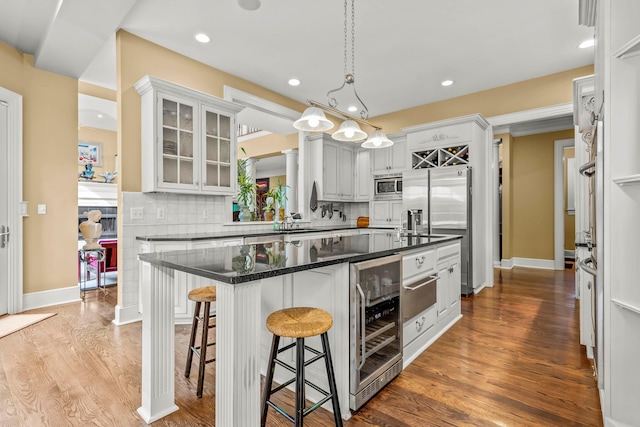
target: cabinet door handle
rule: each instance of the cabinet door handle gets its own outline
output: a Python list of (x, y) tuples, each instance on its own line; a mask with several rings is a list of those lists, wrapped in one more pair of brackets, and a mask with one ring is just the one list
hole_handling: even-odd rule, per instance
[(421, 320), (416, 320), (416, 328), (417, 332), (420, 332), (422, 329), (424, 325), (425, 321), (425, 317), (423, 316), (422, 315)]
[(423, 255), (421, 258), (415, 258), (416, 266), (419, 270), (421, 268), (424, 262), (425, 258)]
[(197, 180), (196, 180), (194, 181), (194, 185), (197, 185), (195, 186), (199, 185), (199, 181)]

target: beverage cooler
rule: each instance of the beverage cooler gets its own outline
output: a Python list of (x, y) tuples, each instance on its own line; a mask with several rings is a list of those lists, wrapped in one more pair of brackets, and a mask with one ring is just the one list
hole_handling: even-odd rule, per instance
[(361, 407), (381, 389), (402, 371), (402, 328), (400, 300), (400, 287), (402, 278), (401, 255), (397, 254), (377, 259), (351, 264), (350, 271), (350, 409), (355, 411)]

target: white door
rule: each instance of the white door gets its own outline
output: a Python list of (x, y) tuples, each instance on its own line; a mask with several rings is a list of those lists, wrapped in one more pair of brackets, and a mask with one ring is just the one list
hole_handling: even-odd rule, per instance
[(8, 246), (11, 242), (8, 238), (8, 221), (8, 179), (7, 175), (8, 165), (8, 136), (7, 113), (7, 105), (0, 100), (0, 315), (6, 314), (8, 311)]

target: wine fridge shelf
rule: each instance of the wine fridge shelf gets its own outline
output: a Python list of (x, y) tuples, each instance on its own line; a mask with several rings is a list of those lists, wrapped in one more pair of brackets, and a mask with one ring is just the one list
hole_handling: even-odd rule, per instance
[(393, 322), (388, 322), (379, 320), (366, 326), (365, 351), (366, 351), (365, 356), (367, 358), (376, 353), (386, 346), (396, 341), (396, 335), (384, 335), (384, 333), (395, 328), (397, 323)]

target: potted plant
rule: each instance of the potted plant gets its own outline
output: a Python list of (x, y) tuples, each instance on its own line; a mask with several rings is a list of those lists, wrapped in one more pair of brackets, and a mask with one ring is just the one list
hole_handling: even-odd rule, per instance
[(285, 204), (288, 199), (286, 194), (286, 190), (287, 186), (281, 183), (279, 178), (277, 184), (274, 189), (274, 193), (273, 197), (278, 206), (279, 216), (280, 221), (284, 220), (285, 212)]
[(266, 203), (264, 210), (265, 221), (273, 221), (275, 213), (274, 204), (275, 206), (275, 198), (276, 196), (274, 188), (267, 190), (265, 201)]
[[(237, 163), (238, 167), (238, 189), (237, 200), (239, 207), (239, 217), (240, 221), (251, 221), (251, 207), (255, 202), (256, 184), (251, 175), (247, 170), (246, 164), (248, 160), (244, 159), (238, 159)], [(245, 148), (241, 148), (242, 152), (246, 154)]]

